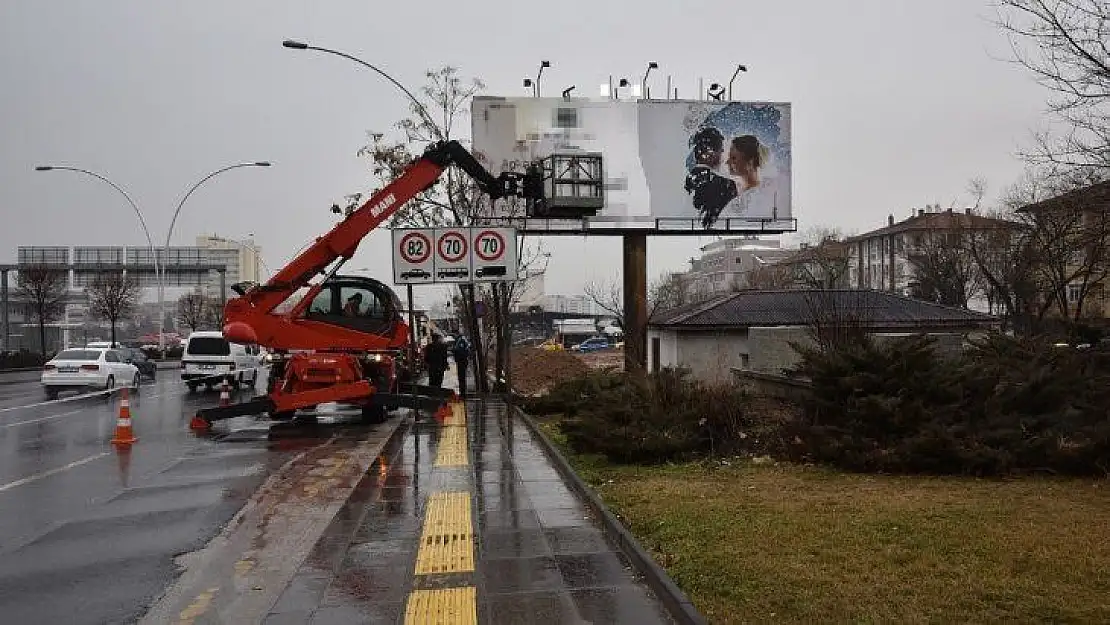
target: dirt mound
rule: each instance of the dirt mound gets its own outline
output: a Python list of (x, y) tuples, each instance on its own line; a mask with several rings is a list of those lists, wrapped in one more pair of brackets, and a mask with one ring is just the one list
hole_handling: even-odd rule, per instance
[(554, 384), (583, 375), (589, 371), (589, 367), (576, 356), (566, 351), (548, 351), (532, 347), (513, 348), (512, 357), (512, 368), (513, 386), (516, 392), (525, 395), (537, 394)]

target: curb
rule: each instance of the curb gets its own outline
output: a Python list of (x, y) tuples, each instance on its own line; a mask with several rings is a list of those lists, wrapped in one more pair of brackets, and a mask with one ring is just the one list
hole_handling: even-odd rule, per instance
[(532, 418), (516, 406), (510, 406), (522, 420), (539, 441), (560, 472), (573, 489), (581, 496), (600, 519), (610, 537), (616, 540), (620, 549), (628, 556), (631, 562), (644, 577), (647, 583), (678, 623), (689, 625), (707, 625), (707, 621), (696, 609), (687, 597), (677, 586), (662, 567), (657, 564), (589, 486), (581, 479), (555, 445), (538, 426)]

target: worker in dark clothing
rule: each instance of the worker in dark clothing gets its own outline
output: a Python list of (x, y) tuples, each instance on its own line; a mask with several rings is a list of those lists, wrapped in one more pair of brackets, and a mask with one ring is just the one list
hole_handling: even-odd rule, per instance
[(456, 369), (458, 374), (459, 396), (466, 397), (467, 381), (466, 375), (470, 356), (470, 347), (466, 337), (460, 335), (453, 346), (452, 352), (456, 365)]
[(425, 348), (425, 360), (429, 373), (429, 385), (438, 388), (442, 386), (445, 371), (448, 367), (448, 349), (440, 334), (432, 334), (431, 341)]

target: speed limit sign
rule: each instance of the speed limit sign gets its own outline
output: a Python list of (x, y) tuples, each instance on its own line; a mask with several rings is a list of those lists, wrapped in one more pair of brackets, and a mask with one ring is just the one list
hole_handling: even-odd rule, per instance
[(456, 283), (517, 281), (518, 243), (516, 230), (509, 228), (484, 227), (475, 226), (429, 229), (396, 229), (392, 230), (394, 279), (395, 284)]
[(435, 282), (462, 283), (471, 282), (471, 250), (469, 232), (470, 228), (448, 228), (435, 230)]
[(399, 284), (410, 284), (429, 283), (434, 281), (433, 273), (434, 263), (432, 259), (434, 231), (430, 229), (418, 230), (393, 230), (393, 253), (394, 283)]
[(472, 265), (475, 281), (511, 281), (517, 279), (517, 240), (515, 231), (511, 228), (486, 228), (474, 227), (472, 231), (473, 260)]

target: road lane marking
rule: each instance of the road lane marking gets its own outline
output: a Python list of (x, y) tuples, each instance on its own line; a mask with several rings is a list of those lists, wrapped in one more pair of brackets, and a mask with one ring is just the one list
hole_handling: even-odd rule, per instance
[[(115, 392), (124, 387), (115, 387), (114, 389), (87, 393), (61, 399), (51, 400), (20, 406), (4, 408), (0, 408), (0, 413), (23, 409), (27, 409), (44, 406), (65, 403), (98, 396)], [(150, 384), (140, 385), (140, 389), (144, 387), (150, 387), (156, 385), (156, 382)]]
[(0, 486), (0, 493), (36, 481), (40, 480), (90, 462), (109, 455), (109, 452), (104, 452), (70, 463), (66, 465), (8, 483)]
[(85, 408), (75, 410), (41, 418), (18, 422), (3, 425), (4, 428), (9, 428), (17, 426), (37, 423), (56, 419), (85, 411)]

